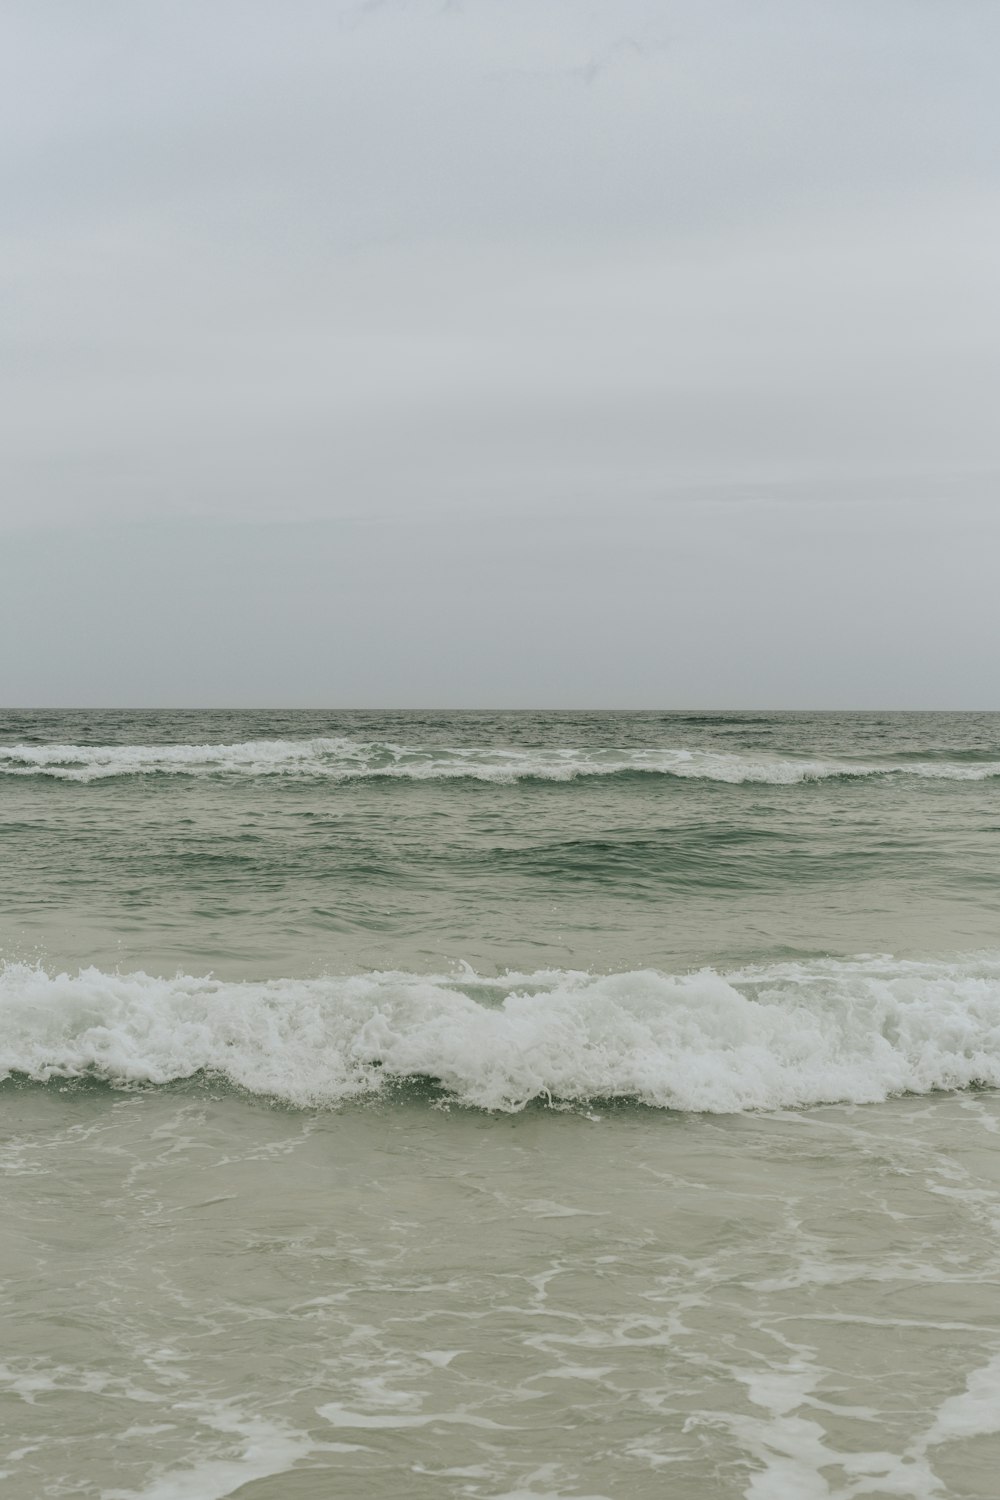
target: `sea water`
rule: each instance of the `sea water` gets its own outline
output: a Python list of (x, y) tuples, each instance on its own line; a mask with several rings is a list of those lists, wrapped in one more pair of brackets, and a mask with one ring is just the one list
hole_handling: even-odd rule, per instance
[(0, 715), (0, 1067), (2, 1083), (0, 1486), (14, 1500), (80, 1495), (115, 1500), (325, 1500), (329, 1497), (832, 1500), (997, 1500), (1000, 1484), (1000, 714), (43, 712)]

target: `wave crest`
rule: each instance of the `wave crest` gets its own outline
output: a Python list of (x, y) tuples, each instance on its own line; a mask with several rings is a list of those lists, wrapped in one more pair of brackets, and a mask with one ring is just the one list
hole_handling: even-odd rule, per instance
[(1000, 777), (1000, 762), (905, 758), (863, 761), (665, 747), (637, 748), (513, 748), (481, 747), (431, 748), (337, 737), (296, 740), (259, 740), (231, 744), (83, 745), (0, 745), (0, 775), (41, 776), (84, 782), (112, 777), (163, 774), (317, 778), (340, 781), (368, 778), (435, 780), (470, 779), (504, 784), (524, 780), (571, 781), (581, 777), (647, 774), (723, 782), (786, 785), (830, 779), (898, 776), (975, 781)]
[(463, 1106), (515, 1112), (534, 1100), (574, 1104), (621, 1098), (661, 1108), (716, 1113), (838, 1102), (873, 1103), (901, 1093), (1000, 1084), (1000, 955), (957, 963), (858, 958), (676, 975), (640, 970), (604, 976), (560, 970), (488, 979), (467, 970), (453, 976), (377, 973), (323, 979), (225, 983), (208, 977), (105, 974), (92, 968), (70, 976), (14, 963), (0, 969), (0, 1076), (20, 1075), (35, 1080), (94, 1078), (118, 1087), (168, 1083), (204, 1075), (296, 1107), (332, 1106), (416, 1080), (431, 1080)]

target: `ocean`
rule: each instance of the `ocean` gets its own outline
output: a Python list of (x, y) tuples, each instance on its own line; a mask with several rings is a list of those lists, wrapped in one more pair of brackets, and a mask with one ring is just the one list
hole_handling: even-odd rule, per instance
[(996, 1500), (1000, 1486), (1000, 713), (15, 711), (0, 713), (0, 1055), (3, 1177), (0, 1480), (5, 1500), (301, 1500), (477, 1497), (481, 1500)]

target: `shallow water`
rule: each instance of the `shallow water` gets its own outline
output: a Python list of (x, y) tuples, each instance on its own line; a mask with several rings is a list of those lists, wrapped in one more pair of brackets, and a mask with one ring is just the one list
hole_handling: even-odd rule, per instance
[(835, 1496), (994, 1495), (1000, 1444), (998, 1096), (962, 1095), (762, 1116), (683, 1116), (625, 1107), (566, 1114), (535, 1108), (513, 1117), (441, 1109), (414, 1097), (341, 1112), (297, 1113), (202, 1088), (117, 1095), (107, 1088), (8, 1089), (3, 1263), (9, 1291), (2, 1373), (8, 1494), (172, 1497), (394, 1495)]
[(988, 715), (204, 715), (7, 713), (0, 721), (4, 968), (0, 976), (4, 1205), (0, 1241), (5, 1316), (0, 1361), (0, 1464), (6, 1496), (189, 1500), (420, 1496), (528, 1497), (995, 1500), (1000, 1458), (1000, 965), (994, 862), (1000, 825), (1000, 717)]

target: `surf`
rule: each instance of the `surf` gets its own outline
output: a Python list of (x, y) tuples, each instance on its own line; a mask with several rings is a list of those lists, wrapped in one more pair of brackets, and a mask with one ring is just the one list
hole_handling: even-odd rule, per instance
[(753, 783), (779, 786), (826, 780), (898, 777), (979, 782), (1000, 777), (1000, 760), (902, 757), (871, 758), (815, 757), (662, 746), (634, 748), (586, 747), (506, 748), (494, 746), (411, 746), (390, 741), (365, 741), (339, 736), (294, 740), (272, 739), (220, 744), (33, 745), (24, 743), (0, 745), (0, 775), (45, 777), (78, 782), (133, 776), (278, 777), (340, 781), (371, 779), (426, 781), (468, 780), (507, 784), (529, 780), (567, 782), (594, 777), (659, 776), (734, 784)]
[(162, 1086), (202, 1077), (300, 1110), (335, 1107), (430, 1082), (445, 1101), (477, 1110), (516, 1112), (533, 1103), (573, 1106), (622, 1099), (658, 1109), (713, 1114), (837, 1103), (876, 1104), (897, 1095), (1000, 1085), (1000, 953), (955, 960), (902, 960), (887, 956), (816, 960), (677, 974), (642, 969), (610, 974), (555, 970), (487, 976), (466, 968), (438, 976), (396, 971), (301, 979), (224, 982), (210, 976), (121, 974), (86, 968), (74, 974), (9, 962), (0, 971), (0, 1076), (43, 1082), (95, 1079), (118, 1089)]

